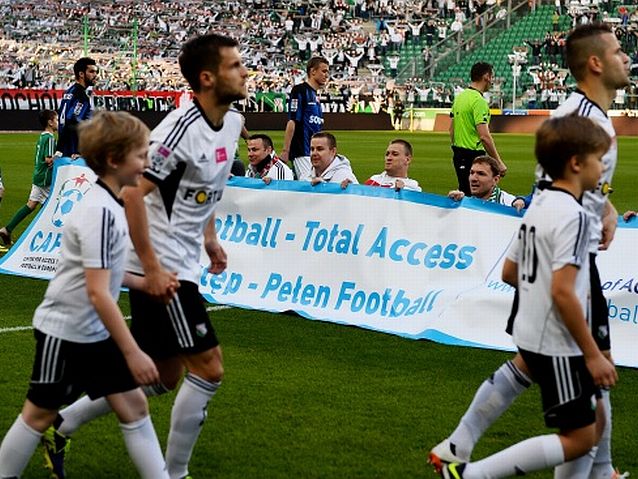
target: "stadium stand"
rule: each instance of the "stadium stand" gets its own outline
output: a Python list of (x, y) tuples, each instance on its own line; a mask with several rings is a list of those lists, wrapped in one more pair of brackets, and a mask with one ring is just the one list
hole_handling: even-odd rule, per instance
[[(0, 0), (0, 12), (4, 21), (0, 35), (0, 88), (65, 88), (71, 80), (70, 64), (87, 49), (100, 63), (100, 90), (186, 90), (174, 60), (185, 38), (213, 29), (241, 39), (242, 53), (251, 71), (249, 90), (252, 94), (244, 109), (284, 111), (285, 97), (292, 85), (304, 78), (303, 65), (311, 55), (321, 54), (331, 62), (332, 81), (327, 94), (339, 98), (344, 110), (373, 112), (392, 105), (399, 99), (408, 108), (415, 106), (449, 106), (455, 92), (466, 84), (470, 64), (480, 59), (494, 64), (499, 81), (492, 95), (493, 106), (503, 106), (512, 99), (512, 49), (517, 46), (522, 62), (518, 90), (521, 94), (535, 85), (539, 100), (537, 106), (549, 106), (557, 78), (564, 80), (560, 56), (561, 34), (575, 24), (600, 18), (613, 24), (626, 50), (637, 63), (638, 8), (631, 4), (585, 0), (533, 7), (527, 0), (511, 0), (509, 12), (505, 0), (308, 0), (152, 1), (148, 2), (93, 0), (62, 0)], [(617, 105), (624, 107), (634, 104), (634, 85)], [(563, 15), (554, 14), (557, 5)], [(532, 55), (535, 48), (541, 55)]]

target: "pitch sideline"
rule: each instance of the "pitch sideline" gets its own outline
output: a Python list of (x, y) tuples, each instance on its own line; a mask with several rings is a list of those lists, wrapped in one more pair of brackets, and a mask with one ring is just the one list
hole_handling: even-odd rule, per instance
[[(32, 330), (32, 326), (20, 326), (16, 327), (0, 328), (0, 334), (15, 332)], [(218, 311), (227, 309), (231, 309), (231, 306), (220, 305), (222, 306), (210, 306), (205, 309), (209, 312)], [(124, 318), (126, 320), (130, 320), (131, 318), (129, 315)]]

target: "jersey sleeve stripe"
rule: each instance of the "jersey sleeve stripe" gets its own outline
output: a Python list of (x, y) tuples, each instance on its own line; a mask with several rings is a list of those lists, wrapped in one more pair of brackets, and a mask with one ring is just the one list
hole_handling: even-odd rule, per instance
[(573, 259), (576, 264), (582, 264), (588, 243), (589, 234), (588, 221), (587, 216), (585, 212), (579, 212), (579, 220), (578, 231), (573, 251)]
[(111, 269), (111, 252), (113, 246), (112, 243), (114, 239), (112, 236), (112, 231), (114, 224), (114, 218), (111, 212), (107, 209), (103, 207), (102, 212), (101, 248), (101, 269)]

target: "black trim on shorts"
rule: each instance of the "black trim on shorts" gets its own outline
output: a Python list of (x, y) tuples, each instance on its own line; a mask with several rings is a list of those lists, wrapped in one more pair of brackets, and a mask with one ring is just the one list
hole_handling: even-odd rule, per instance
[(591, 252), (589, 257), (590, 263), (590, 283), (591, 305), (591, 326), (593, 338), (601, 351), (609, 351), (611, 348), (609, 320), (609, 314), (607, 301), (603, 294), (601, 282), (596, 262), (596, 254)]
[(513, 332), (514, 321), (518, 311), (519, 305), (519, 293), (518, 288), (515, 288), (513, 301), (509, 317), (508, 318), (506, 328), (505, 330), (507, 334), (511, 336)]
[(187, 281), (181, 281), (176, 295), (170, 303), (166, 305), (157, 301), (146, 293), (132, 289), (129, 292), (132, 319), (131, 324), (131, 331), (141, 349), (155, 359), (166, 359), (183, 354), (195, 354), (215, 348), (219, 343), (216, 333), (210, 321), (204, 300), (199, 292), (197, 284)]

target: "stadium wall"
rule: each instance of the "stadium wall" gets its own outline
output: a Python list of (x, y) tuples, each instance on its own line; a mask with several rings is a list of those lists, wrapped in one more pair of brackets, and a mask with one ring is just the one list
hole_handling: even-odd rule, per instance
[[(387, 113), (369, 114), (325, 113), (324, 119), (330, 130), (392, 130), (391, 118)], [(37, 110), (26, 111), (20, 110), (13, 110), (9, 111), (0, 111), (0, 131), (27, 131), (38, 130)], [(287, 113), (245, 113), (246, 125), (249, 131), (274, 130), (284, 130), (287, 120)], [(165, 116), (167, 112), (142, 111), (140, 112), (129, 112), (139, 118), (150, 128), (155, 127)]]
[[(490, 125), (490, 131), (494, 133), (507, 133), (530, 134), (535, 132), (543, 121), (549, 116), (549, 111), (544, 115), (492, 115)], [(638, 136), (638, 118), (626, 116), (611, 116), (617, 135), (630, 136)], [(434, 126), (434, 131), (439, 132), (448, 132), (450, 124), (450, 119), (448, 114), (437, 114)]]

